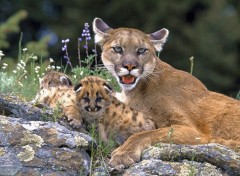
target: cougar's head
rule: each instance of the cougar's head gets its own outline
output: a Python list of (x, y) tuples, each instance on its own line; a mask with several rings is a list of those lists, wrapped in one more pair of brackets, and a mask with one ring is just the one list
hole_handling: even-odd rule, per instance
[(162, 29), (154, 33), (150, 34), (146, 34), (138, 30), (129, 28), (124, 28), (112, 29), (104, 22), (99, 18), (95, 18), (93, 22), (93, 29), (95, 33), (95, 43), (99, 44), (102, 48), (102, 60), (105, 66), (116, 78), (119, 84), (123, 90), (132, 90), (136, 86), (139, 81), (147, 76), (153, 72), (155, 66), (155, 62), (157, 58), (156, 51), (160, 52), (164, 43), (165, 43), (169, 33), (167, 29)]
[(107, 107), (111, 104), (112, 96), (112, 89), (110, 85), (103, 79), (99, 77), (95, 76), (87, 76), (78, 83), (74, 88), (76, 95), (76, 99), (77, 105), (80, 110), (84, 115), (84, 119), (88, 122), (92, 122), (100, 117)]

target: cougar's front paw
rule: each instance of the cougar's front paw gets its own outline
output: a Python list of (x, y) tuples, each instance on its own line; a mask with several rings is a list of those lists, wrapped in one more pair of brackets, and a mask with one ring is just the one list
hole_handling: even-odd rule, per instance
[(125, 149), (120, 147), (113, 151), (109, 164), (110, 166), (119, 170), (126, 168), (127, 168), (135, 163), (140, 161), (140, 159), (141, 151), (133, 147), (130, 150), (128, 147), (128, 150), (123, 150)]
[(77, 119), (67, 119), (70, 121), (70, 125), (75, 128), (80, 128), (82, 125), (82, 121)]

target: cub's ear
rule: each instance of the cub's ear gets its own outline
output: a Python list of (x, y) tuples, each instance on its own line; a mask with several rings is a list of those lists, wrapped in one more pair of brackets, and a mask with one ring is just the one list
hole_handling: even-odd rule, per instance
[(108, 92), (112, 92), (113, 90), (111, 86), (107, 83), (104, 83), (103, 85), (106, 91), (107, 90)]
[(154, 46), (156, 51), (160, 52), (162, 49), (162, 47), (165, 43), (169, 34), (169, 31), (166, 29), (164, 28), (160, 30), (153, 33), (147, 35), (151, 38), (150, 39)]
[(74, 87), (74, 91), (77, 92), (79, 92), (82, 88), (82, 84), (80, 83), (78, 84)]
[(95, 34), (95, 43), (100, 45), (101, 47), (105, 41), (109, 35), (110, 34), (106, 33), (106, 31), (111, 29), (103, 20), (99, 18), (95, 18), (93, 22), (93, 30)]
[(60, 82), (64, 85), (68, 86), (72, 86), (73, 85), (71, 81), (68, 77), (64, 76), (61, 76), (60, 78)]

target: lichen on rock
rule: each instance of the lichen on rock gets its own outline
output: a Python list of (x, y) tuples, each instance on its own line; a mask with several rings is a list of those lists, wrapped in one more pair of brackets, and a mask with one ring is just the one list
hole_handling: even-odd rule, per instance
[(5, 125), (9, 123), (8, 120), (0, 118), (0, 124)]
[(34, 158), (35, 152), (31, 146), (30, 145), (26, 145), (26, 146), (21, 147), (25, 150), (23, 151), (18, 154), (17, 153), (17, 157), (21, 160), (20, 161), (28, 162), (32, 160)]
[(41, 136), (35, 134), (31, 134), (31, 133), (32, 132), (28, 131), (24, 133), (24, 136), (21, 140), (21, 145), (25, 145), (30, 144), (36, 145), (37, 147), (41, 147), (44, 141)]
[(0, 156), (4, 155), (5, 153), (5, 152), (4, 148), (0, 147)]
[(74, 139), (77, 146), (78, 147), (87, 147), (89, 144), (87, 140), (80, 136), (75, 136)]

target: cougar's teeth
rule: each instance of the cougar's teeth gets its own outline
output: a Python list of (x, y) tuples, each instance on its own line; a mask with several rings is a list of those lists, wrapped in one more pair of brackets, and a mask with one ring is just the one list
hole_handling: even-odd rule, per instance
[(131, 75), (128, 75), (120, 77), (121, 82), (125, 84), (134, 84), (136, 79), (137, 78)]

